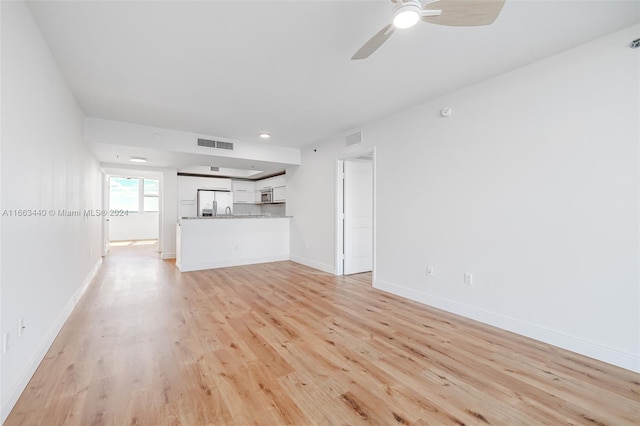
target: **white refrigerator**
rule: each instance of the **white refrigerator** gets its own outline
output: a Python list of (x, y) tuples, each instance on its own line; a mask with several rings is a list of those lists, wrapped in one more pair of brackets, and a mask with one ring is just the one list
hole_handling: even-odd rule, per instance
[(228, 191), (218, 191), (214, 190), (198, 189), (197, 192), (197, 216), (199, 217), (218, 216), (233, 213), (233, 208), (232, 193)]

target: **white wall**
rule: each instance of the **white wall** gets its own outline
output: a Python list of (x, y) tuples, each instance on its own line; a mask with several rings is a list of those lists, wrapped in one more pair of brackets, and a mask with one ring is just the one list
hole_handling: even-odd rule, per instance
[(302, 151), (302, 166), (287, 169), (287, 202), (286, 207), (287, 215), (293, 216), (291, 223), (291, 231), (290, 256), (293, 261), (331, 273), (335, 272), (335, 238), (331, 237), (335, 235), (336, 185), (335, 181), (336, 171), (336, 158), (343, 155), (340, 148), (344, 146), (344, 142), (327, 141), (319, 148), (311, 147)]
[(161, 182), (161, 201), (162, 205), (161, 218), (160, 239), (161, 259), (172, 259), (176, 257), (176, 226), (178, 222), (178, 182), (177, 169), (164, 169)]
[[(2, 217), (1, 302), (2, 333), (10, 332), (11, 347), (1, 358), (2, 381), (1, 385), (2, 421), (6, 417), (97, 268), (101, 261), (101, 223), (99, 217), (65, 217), (52, 214), (48, 210), (70, 210), (101, 209), (101, 173), (98, 163), (86, 147), (83, 137), (83, 116), (24, 2), (1, 2), (2, 107), (1, 112), (2, 132), (1, 183), (2, 209), (45, 209), (46, 217)], [(25, 320), (26, 329), (21, 337), (17, 337), (18, 321), (22, 316)]]
[(110, 216), (109, 237), (110, 241), (141, 240), (145, 240), (158, 239), (159, 235), (159, 213), (155, 212), (146, 212), (143, 214), (131, 214), (124, 216)]
[[(291, 259), (327, 270), (335, 267), (335, 220), (335, 159), (349, 157), (354, 150), (368, 151), (376, 147), (376, 287), (640, 372), (640, 284), (639, 95), (639, 51), (628, 48), (629, 41), (637, 37), (640, 26), (635, 26), (363, 127), (364, 146), (346, 150), (342, 134), (303, 151), (302, 166), (288, 170), (288, 214), (292, 214)], [(445, 119), (438, 114), (444, 106), (452, 106), (454, 115)], [(467, 287), (463, 282), (463, 272), (473, 272), (474, 284)], [(435, 266), (435, 277), (426, 279), (426, 265)]]

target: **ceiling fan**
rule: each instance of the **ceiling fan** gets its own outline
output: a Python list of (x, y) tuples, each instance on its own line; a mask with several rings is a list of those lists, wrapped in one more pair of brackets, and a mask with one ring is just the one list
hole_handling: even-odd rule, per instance
[(352, 60), (365, 59), (375, 52), (397, 29), (404, 29), (412, 27), (421, 19), (425, 22), (448, 26), (483, 26), (492, 24), (497, 18), (506, 0), (390, 0), (397, 5), (393, 9), (392, 21), (370, 39), (353, 55)]

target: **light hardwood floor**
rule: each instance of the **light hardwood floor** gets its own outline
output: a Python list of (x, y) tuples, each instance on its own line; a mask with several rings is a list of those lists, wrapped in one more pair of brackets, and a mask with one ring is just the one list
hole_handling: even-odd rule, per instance
[(640, 375), (372, 289), (370, 274), (336, 277), (290, 262), (283, 262), (179, 274), (172, 262), (159, 260), (152, 247), (113, 247), (97, 277), (62, 330), (12, 412), (5, 425), (282, 425), (348, 424), (485, 425), (640, 425)]

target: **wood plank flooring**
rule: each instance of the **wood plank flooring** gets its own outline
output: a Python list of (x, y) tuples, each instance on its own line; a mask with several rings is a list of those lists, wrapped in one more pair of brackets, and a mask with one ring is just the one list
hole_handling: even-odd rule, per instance
[(180, 274), (172, 262), (159, 260), (152, 247), (113, 247), (95, 280), (64, 327), (4, 425), (341, 425), (345, 424), (420, 425), (640, 425), (640, 378), (637, 374), (375, 290), (371, 286), (370, 273), (339, 278), (288, 261)]

